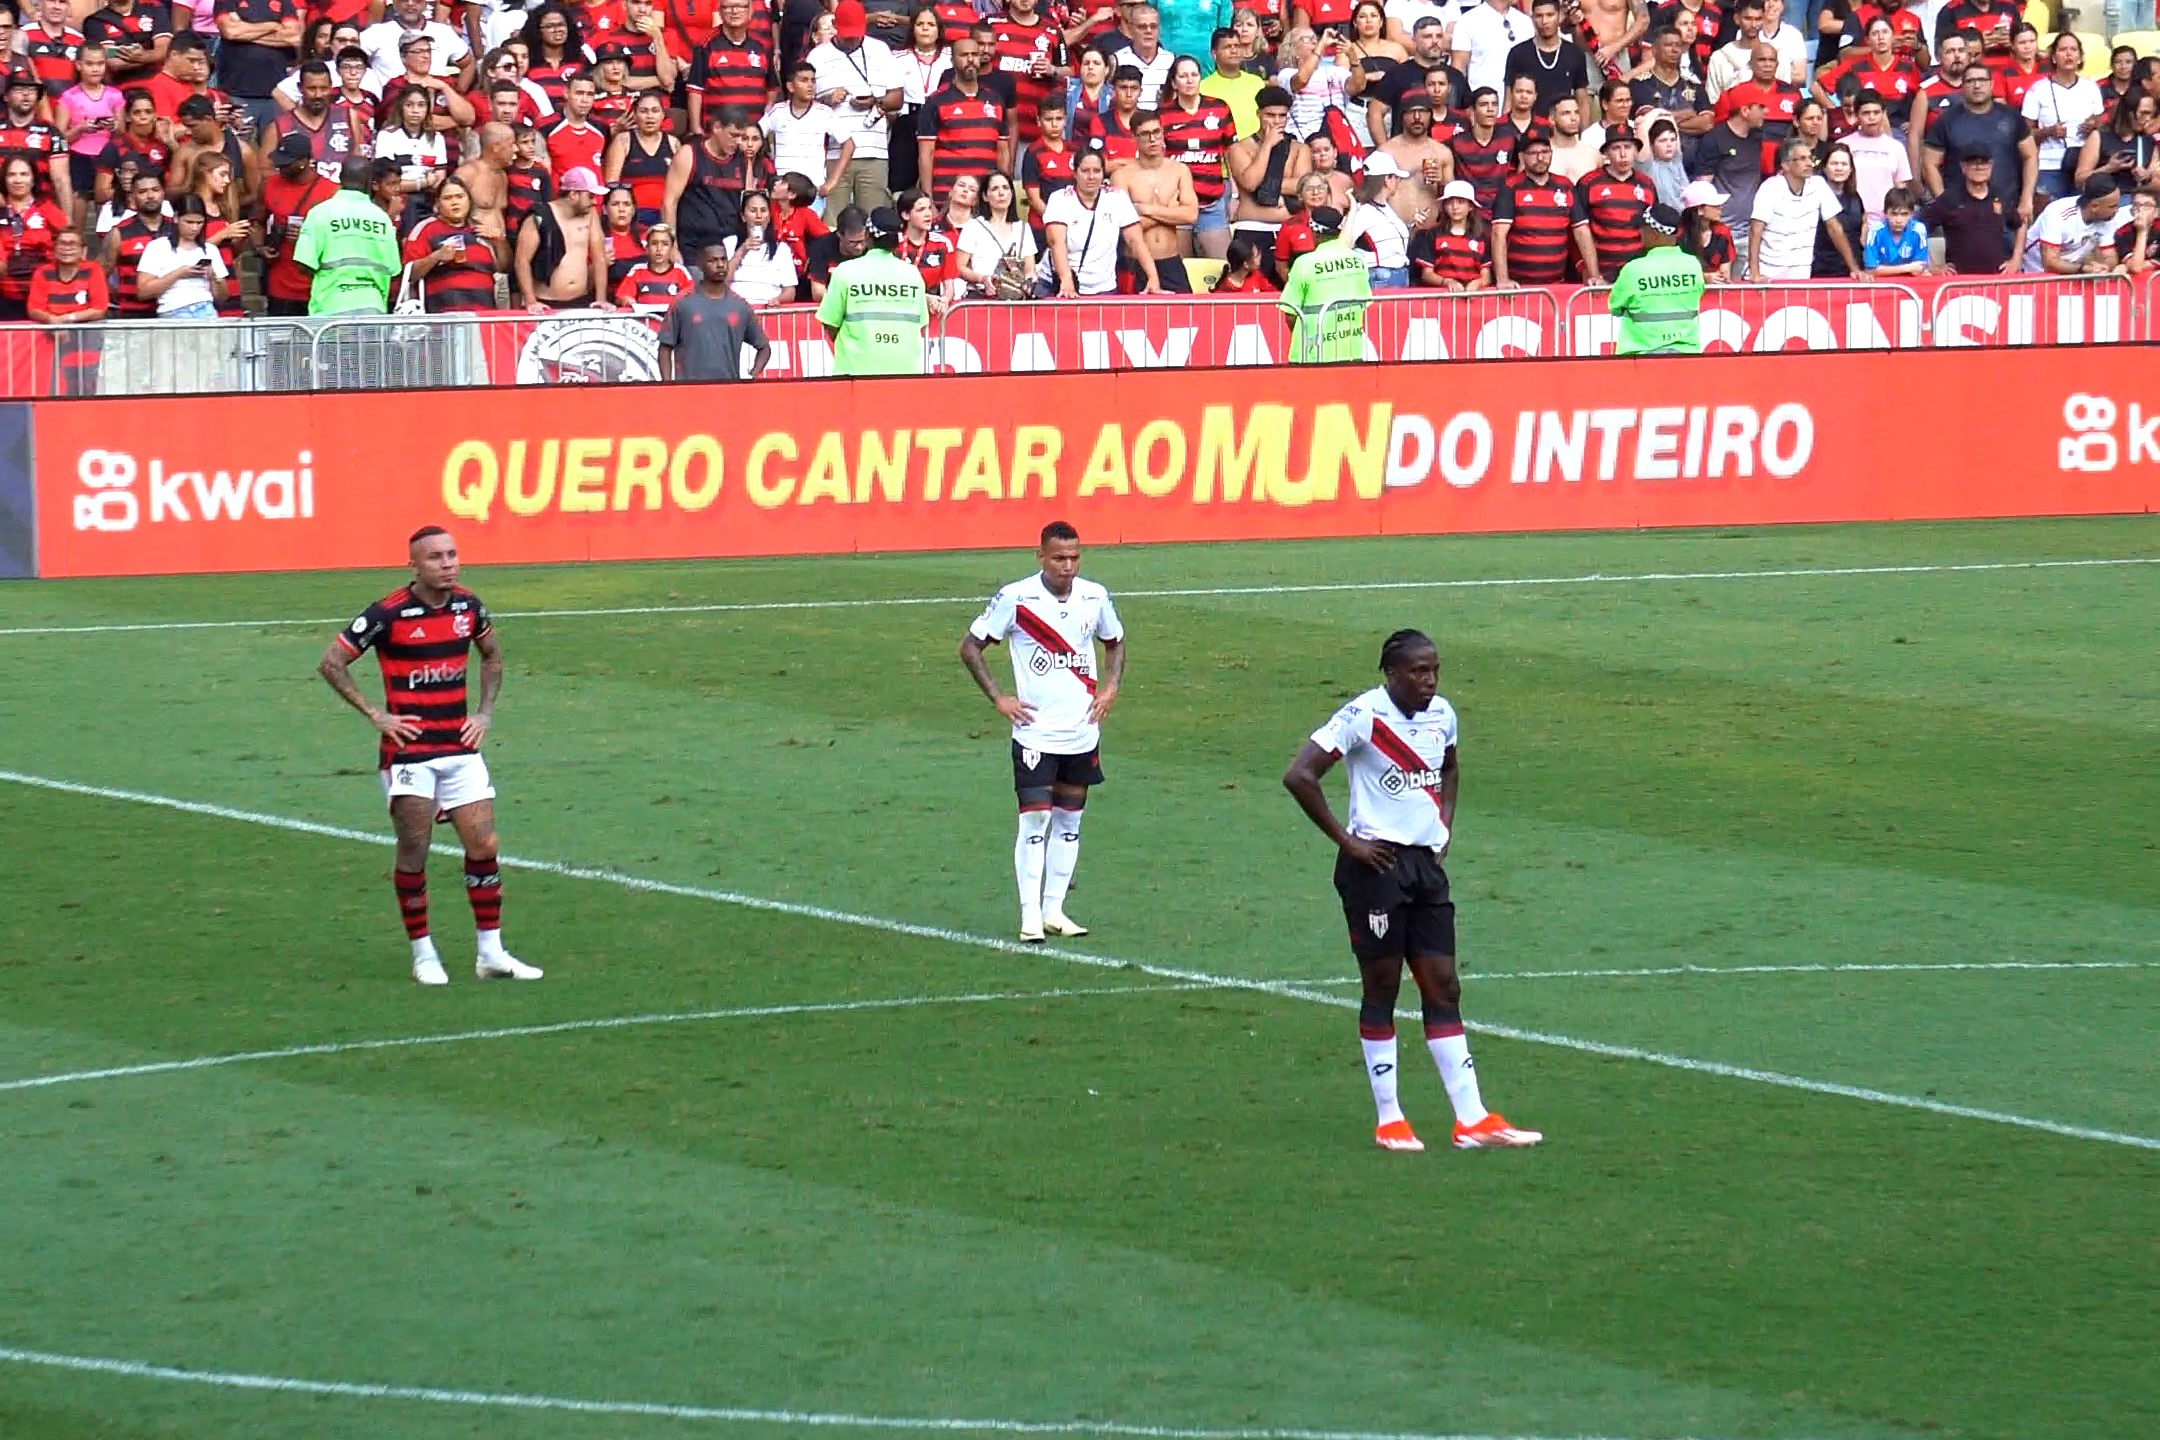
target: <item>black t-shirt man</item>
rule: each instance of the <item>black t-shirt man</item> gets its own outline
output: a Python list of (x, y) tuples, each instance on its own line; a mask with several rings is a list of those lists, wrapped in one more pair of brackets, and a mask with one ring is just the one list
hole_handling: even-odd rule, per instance
[[(1936, 117), (1926, 133), (1924, 145), (1947, 156), (1961, 156), (1973, 150), (1985, 151), (1992, 160), (1992, 183), (1998, 190), (2022, 186), (2021, 144), (2030, 136), (2030, 128), (2020, 114), (2006, 105), (1992, 101), (1985, 110), (1976, 112), (1960, 101)], [(1946, 190), (1954, 190), (1958, 182), (1947, 172), (1942, 177)]]
[(1562, 37), (1556, 41), (1557, 48), (1550, 52), (1539, 50), (1535, 36), (1516, 45), (1509, 51), (1505, 73), (1506, 84), (1510, 87), (1518, 76), (1529, 76), (1537, 87), (1535, 114), (1546, 117), (1557, 100), (1590, 88), (1588, 58), (1582, 47)]
[(1948, 181), (1948, 189), (1922, 212), (1923, 221), (1945, 241), (1945, 260), (1952, 270), (1961, 274), (1997, 274), (2012, 257), (2011, 245), (2017, 221), (2015, 199), (1991, 184), (1991, 168), (1982, 155), (1960, 160), (1960, 177)]
[[(230, 94), (243, 99), (268, 100), (297, 60), (297, 47), (265, 42), (225, 39), (220, 42), (217, 54), (219, 85)], [(230, 16), (248, 25), (274, 25), (303, 19), (298, 0), (217, 0), (215, 12), (219, 18)]]

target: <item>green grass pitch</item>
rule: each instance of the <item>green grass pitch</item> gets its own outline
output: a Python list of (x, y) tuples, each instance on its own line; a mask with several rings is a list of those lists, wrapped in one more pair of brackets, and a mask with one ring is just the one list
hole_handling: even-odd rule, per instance
[[(1089, 550), (1083, 570), (1120, 595), (1132, 656), (1070, 906), (1096, 933), (1053, 954), (1008, 947), (1012, 819), (1004, 733), (953, 657), (980, 598), (1031, 568), (1028, 553), (551, 569), (469, 568), (466, 579), (498, 613), (510, 671), (490, 749), (507, 852), (593, 874), (510, 871), (505, 932), (544, 984), (476, 984), (453, 843), (432, 871), (447, 992), (409, 983), (368, 731), (311, 673), (337, 621), (396, 584), (396, 573), (46, 584), (0, 588), (0, 1336), (0, 1437), (11, 1440), (789, 1437), (969, 1421), (959, 1434), (1232, 1432), (1789, 1440), (2135, 1440), (2160, 1434), (2160, 998), (2155, 521), (2125, 520)], [(1327, 852), (1277, 782), (1302, 737), (1372, 677), (1379, 638), (1406, 623), (1434, 633), (1465, 738), (1456, 881), (1469, 1019), (1544, 1038), (1475, 1037), (1487, 1100), (1550, 1138), (1534, 1153), (1376, 1153)], [(24, 1084), (25, 1080), (261, 1051), (550, 1026), (558, 1030)], [(1446, 1102), (1409, 1026), (1403, 1097), (1428, 1140), (1445, 1138)], [(254, 820), (24, 783), (27, 777), (225, 808)], [(868, 925), (731, 902), (734, 895), (840, 912)]]

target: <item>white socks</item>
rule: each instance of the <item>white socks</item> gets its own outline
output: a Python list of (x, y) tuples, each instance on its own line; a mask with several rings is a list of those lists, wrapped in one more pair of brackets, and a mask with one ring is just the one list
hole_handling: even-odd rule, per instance
[(1020, 811), (1014, 856), (1015, 872), (1023, 916), (1040, 915), (1044, 894), (1047, 840), (1051, 831), (1053, 812), (1049, 810)]
[(478, 956), (484, 958), (498, 957), (505, 953), (499, 928), (479, 929), (476, 934)]
[(1054, 807), (1049, 813), (1049, 834), (1046, 859), (1042, 868), (1042, 904), (1046, 912), (1060, 913), (1076, 867), (1079, 848), (1079, 834), (1084, 810)]
[(430, 960), (440, 960), (431, 937), (425, 936), (410, 941), (413, 963), (417, 964)]
[(1428, 1047), (1438, 1067), (1443, 1084), (1459, 1123), (1466, 1126), (1474, 1125), (1483, 1120), (1488, 1113), (1482, 1103), (1477, 1079), (1465, 1036), (1458, 1027), (1454, 1033), (1428, 1037)]
[(1397, 1039), (1392, 1034), (1384, 1039), (1361, 1038), (1364, 1060), (1376, 1107), (1377, 1124), (1382, 1126), (1405, 1119), (1398, 1100), (1399, 1067)]

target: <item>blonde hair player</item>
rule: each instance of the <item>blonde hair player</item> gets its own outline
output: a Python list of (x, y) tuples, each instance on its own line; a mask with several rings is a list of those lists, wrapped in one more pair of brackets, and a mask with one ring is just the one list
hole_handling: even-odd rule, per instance
[[(487, 610), (475, 594), (459, 586), (459, 555), (454, 538), (440, 526), (426, 526), (408, 540), (413, 580), (362, 610), (330, 643), (316, 668), (335, 693), (366, 717), (381, 736), (378, 762), (397, 840), (393, 882), (411, 948), (413, 980), (425, 986), (449, 983), (430, 934), (425, 869), (435, 822), (448, 820), (464, 847), (465, 888), (477, 923), (477, 977), (539, 980), (543, 970), (520, 961), (505, 950), (500, 935), (501, 881), (491, 779), (480, 751), (503, 679), (503, 653)], [(376, 708), (362, 696), (350, 672), (352, 663), (372, 648), (377, 656), (385, 687), (385, 708)], [(468, 658), (474, 647), (481, 653), (478, 705), (468, 707)]]
[[(1089, 932), (1063, 912), (1079, 852), (1079, 832), (1089, 789), (1104, 782), (1099, 753), (1100, 726), (1117, 698), (1125, 662), (1124, 631), (1105, 587), (1079, 577), (1080, 539), (1072, 525), (1059, 521), (1045, 526), (1040, 536), (1037, 573), (1001, 588), (960, 640), (960, 661), (994, 707), (1012, 723), (1012, 762), (1019, 812), (1014, 864), (1021, 912), (1020, 939), (1040, 943), (1047, 934), (1073, 938)], [(1010, 640), (1015, 694), (1002, 694), (983, 660), (984, 647)], [(1099, 670), (1095, 653), (1098, 640), (1103, 650)]]

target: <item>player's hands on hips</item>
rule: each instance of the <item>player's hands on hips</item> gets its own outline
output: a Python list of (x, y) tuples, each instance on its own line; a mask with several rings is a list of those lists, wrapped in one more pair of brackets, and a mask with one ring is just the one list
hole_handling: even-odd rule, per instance
[(1116, 684), (1104, 683), (1099, 686), (1091, 702), (1088, 713), (1089, 724), (1099, 724), (1105, 718), (1116, 701), (1118, 690)]
[(478, 748), (491, 726), (492, 720), (491, 715), (480, 713), (468, 715), (461, 728), (460, 737), (462, 744)]
[(420, 723), (415, 719), (393, 715), (385, 712), (379, 712), (371, 716), (371, 720), (381, 734), (400, 745), (408, 744), (418, 739), (423, 731)]
[(1002, 695), (993, 702), (999, 713), (1015, 724), (1027, 724), (1033, 721), (1035, 713), (1035, 707), (1013, 695)]
[(1341, 848), (1343, 852), (1355, 861), (1377, 872), (1385, 872), (1394, 866), (1396, 858), (1393, 849), (1385, 843), (1353, 836), (1348, 838)]

